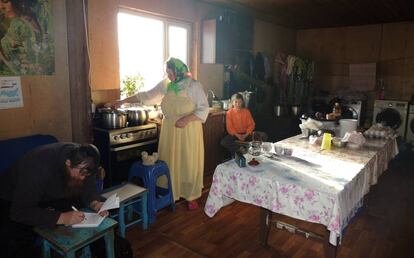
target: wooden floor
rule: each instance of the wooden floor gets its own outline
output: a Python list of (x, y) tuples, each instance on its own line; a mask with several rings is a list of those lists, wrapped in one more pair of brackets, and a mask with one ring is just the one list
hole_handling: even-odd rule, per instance
[[(236, 202), (220, 210), (214, 218), (208, 218), (203, 211), (204, 204), (208, 194), (207, 189), (199, 201), (201, 208), (195, 211), (188, 211), (183, 203), (178, 204), (176, 212), (172, 213), (169, 209), (162, 210), (158, 215), (156, 223), (152, 224), (149, 230), (144, 232), (140, 228), (135, 227), (127, 231), (127, 238), (132, 244), (134, 257), (307, 257), (324, 257), (322, 244), (299, 235), (272, 229), (269, 236), (269, 247), (262, 247), (259, 242), (259, 208), (252, 205)], [(379, 258), (414, 257), (414, 153), (410, 151), (400, 153), (396, 159), (391, 162), (389, 170), (381, 176), (379, 183), (371, 189), (363, 209), (358, 216), (353, 219), (347, 228), (341, 244), (338, 249), (337, 257), (341, 258), (356, 257), (367, 258), (365, 257)]]

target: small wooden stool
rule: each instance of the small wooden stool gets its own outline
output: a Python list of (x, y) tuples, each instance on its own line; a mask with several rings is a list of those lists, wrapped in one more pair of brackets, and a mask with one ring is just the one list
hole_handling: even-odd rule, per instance
[[(100, 196), (107, 198), (116, 193), (119, 198), (120, 206), (117, 214), (111, 215), (112, 218), (118, 218), (120, 236), (125, 237), (126, 228), (136, 224), (141, 223), (144, 231), (148, 228), (147, 196), (147, 189), (137, 185), (130, 183), (126, 183), (121, 185), (120, 185), (104, 190), (104, 193)], [(133, 220), (133, 212), (139, 213), (139, 218)], [(126, 212), (128, 215), (128, 223), (126, 223), (125, 218)]]
[(34, 228), (34, 230), (38, 235), (42, 237), (42, 248), (43, 258), (51, 258), (50, 249), (52, 248), (61, 255), (68, 258), (75, 258), (75, 253), (76, 251), (86, 247), (100, 238), (104, 237), (107, 256), (109, 258), (115, 258), (114, 251), (114, 230), (113, 230), (117, 223), (116, 221), (110, 218), (106, 218), (98, 227), (92, 228), (73, 228), (69, 226), (64, 226), (60, 225), (53, 228)]

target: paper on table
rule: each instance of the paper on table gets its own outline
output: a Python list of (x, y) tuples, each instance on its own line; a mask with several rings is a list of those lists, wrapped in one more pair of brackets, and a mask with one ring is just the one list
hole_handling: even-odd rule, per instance
[(116, 193), (112, 195), (111, 195), (104, 203), (98, 213), (90, 213), (86, 212), (84, 213), (85, 217), (85, 218), (81, 223), (73, 224), (72, 227), (75, 228), (98, 227), (101, 224), (104, 219), (104, 217), (100, 216), (99, 213), (103, 211), (112, 209), (119, 208), (119, 197), (117, 197)]
[(103, 204), (101, 208), (98, 213), (102, 211), (118, 208), (119, 208), (119, 198), (115, 192), (114, 194), (107, 198), (107, 199)]
[(86, 213), (85, 211), (84, 216), (85, 214), (85, 219), (80, 223), (72, 225), (73, 228), (79, 228), (94, 227), (98, 227), (105, 218), (105, 217), (100, 216), (98, 213)]

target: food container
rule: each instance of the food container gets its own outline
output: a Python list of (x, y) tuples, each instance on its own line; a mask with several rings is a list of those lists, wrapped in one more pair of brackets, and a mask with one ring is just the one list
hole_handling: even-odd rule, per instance
[(231, 100), (229, 99), (227, 100), (221, 100), (223, 110), (227, 110), (231, 108)]
[(342, 148), (346, 146), (347, 142), (343, 142), (341, 138), (335, 137), (333, 138), (332, 139), (332, 145), (338, 148)]
[(352, 133), (350, 132), (356, 131), (357, 127), (358, 121), (357, 119), (341, 119), (340, 121), (339, 119), (340, 131), (340, 137), (344, 137), (344, 136), (347, 132)]
[(127, 120), (130, 126), (143, 125), (147, 123), (148, 119), (148, 111), (141, 109), (128, 109), (127, 111), (126, 109), (127, 115)]
[(125, 128), (127, 124), (127, 114), (124, 112), (119, 110), (111, 109), (102, 109), (104, 110), (100, 110), (101, 122), (101, 126), (106, 129), (114, 129)]

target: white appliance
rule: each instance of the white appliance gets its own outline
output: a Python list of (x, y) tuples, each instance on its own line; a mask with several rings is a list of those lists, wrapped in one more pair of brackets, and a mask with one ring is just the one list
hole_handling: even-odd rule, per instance
[(357, 119), (358, 121), (358, 126), (361, 126), (361, 122), (362, 106), (362, 101), (360, 100), (347, 100), (349, 101), (344, 101), (343, 106), (343, 110), (349, 110), (350, 114), (352, 113), (352, 117), (346, 117), (349, 119)]
[(408, 101), (386, 100), (375, 100), (374, 106), (373, 119), (373, 124), (378, 123), (383, 123), (388, 126), (392, 127), (399, 135), (404, 141), (405, 137), (408, 111)]
[(411, 104), (409, 107), (409, 111), (407, 123), (406, 138), (407, 142), (409, 142), (414, 143), (414, 104)]

